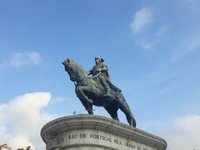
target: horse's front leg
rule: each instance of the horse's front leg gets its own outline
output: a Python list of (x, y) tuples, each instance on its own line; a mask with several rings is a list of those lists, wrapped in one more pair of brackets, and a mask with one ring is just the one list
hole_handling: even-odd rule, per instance
[(75, 90), (77, 96), (82, 103), (89, 114), (93, 114), (93, 107), (92, 109), (93, 101), (92, 100), (88, 98), (89, 97), (85, 94), (85, 90), (86, 91), (89, 89), (85, 86), (77, 86)]

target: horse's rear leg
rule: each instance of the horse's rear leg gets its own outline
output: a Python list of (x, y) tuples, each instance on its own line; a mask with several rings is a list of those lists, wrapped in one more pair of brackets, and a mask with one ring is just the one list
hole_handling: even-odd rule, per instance
[(120, 107), (121, 111), (125, 113), (127, 120), (130, 126), (136, 127), (136, 121), (132, 114), (131, 110), (130, 109), (123, 96), (119, 97), (118, 98), (118, 99), (120, 103)]
[(131, 113), (127, 113), (126, 116), (127, 120), (130, 125), (131, 126), (136, 127), (136, 122), (133, 116), (131, 115), (129, 114)]
[(131, 112), (131, 111), (124, 109), (126, 110), (122, 110), (126, 115), (127, 120), (130, 125), (131, 126), (136, 127), (136, 122)]
[(126, 116), (128, 122), (130, 126), (136, 127), (136, 122), (130, 110), (126, 108), (123, 107), (119, 108), (123, 111), (121, 112), (124, 112)]

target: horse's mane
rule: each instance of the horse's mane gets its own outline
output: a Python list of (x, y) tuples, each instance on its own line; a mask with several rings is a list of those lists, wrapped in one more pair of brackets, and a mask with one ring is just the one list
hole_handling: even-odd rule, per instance
[(99, 85), (98, 81), (99, 82), (98, 78), (93, 78), (89, 77), (87, 71), (85, 71), (83, 67), (79, 64), (77, 63), (73, 60), (71, 60), (72, 62), (70, 63), (73, 63), (77, 68), (77, 69), (81, 70), (86, 77), (88, 77), (88, 78), (95, 86), (95, 87), (99, 88), (100, 83)]
[(82, 70), (82, 71), (86, 77), (87, 76), (89, 75), (87, 73), (81, 65), (77, 63), (73, 60), (70, 61), (74, 62), (72, 63), (78, 67), (78, 69)]

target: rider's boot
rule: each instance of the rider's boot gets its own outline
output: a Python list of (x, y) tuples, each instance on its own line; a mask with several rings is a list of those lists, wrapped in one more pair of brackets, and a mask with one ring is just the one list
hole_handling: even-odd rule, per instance
[(110, 87), (105, 87), (106, 92), (105, 93), (103, 96), (106, 97), (111, 97), (112, 96), (110, 91)]
[(112, 96), (110, 92), (111, 90), (109, 84), (105, 79), (103, 76), (99, 76), (99, 78), (101, 82), (101, 83), (103, 86), (105, 90), (105, 94), (103, 96), (105, 97), (110, 96), (108, 97)]

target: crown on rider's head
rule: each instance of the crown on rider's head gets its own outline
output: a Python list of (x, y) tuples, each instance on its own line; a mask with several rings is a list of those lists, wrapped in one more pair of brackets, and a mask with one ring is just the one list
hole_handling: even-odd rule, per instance
[(100, 62), (104, 62), (104, 59), (99, 57), (95, 57), (95, 61), (98, 60), (100, 60)]

